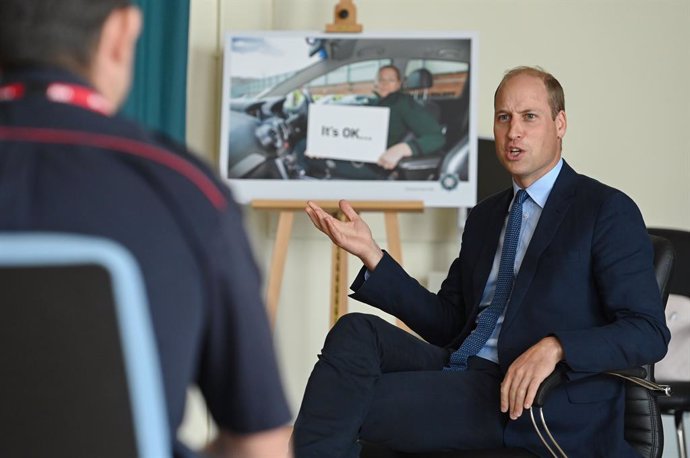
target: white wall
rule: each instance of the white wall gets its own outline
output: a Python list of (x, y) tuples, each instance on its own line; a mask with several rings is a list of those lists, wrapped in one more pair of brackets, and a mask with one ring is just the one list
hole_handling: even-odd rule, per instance
[[(564, 156), (575, 169), (625, 191), (639, 204), (648, 225), (690, 229), (690, 27), (690, 2), (685, 0), (367, 0), (356, 2), (359, 21), (366, 31), (478, 30), (479, 34), (479, 135), (492, 135), (493, 92), (504, 71), (519, 64), (540, 65), (555, 74), (565, 88), (569, 127), (564, 144)], [(336, 0), (192, 0), (188, 108), (188, 142), (213, 163), (217, 163), (222, 32), (230, 30), (322, 30), (332, 19)], [(275, 338), (289, 397), (296, 412), (306, 380), (327, 330), (330, 254), (329, 243), (317, 234), (303, 215), (298, 215), (289, 251)], [(404, 259), (409, 271), (424, 283), (429, 271), (446, 269), (458, 251), (457, 215), (454, 210), (436, 210), (419, 215), (401, 215)], [(247, 223), (261, 266), (266, 270), (274, 237), (276, 215), (246, 209)], [(381, 215), (369, 214), (376, 237), (386, 245)], [(360, 266), (351, 260), (350, 269), (352, 276)], [(366, 310), (352, 303), (351, 309)]]

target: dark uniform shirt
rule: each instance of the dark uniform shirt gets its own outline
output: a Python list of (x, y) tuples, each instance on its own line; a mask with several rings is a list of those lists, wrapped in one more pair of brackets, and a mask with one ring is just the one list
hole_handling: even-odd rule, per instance
[[(280, 382), (265, 310), (260, 295), (260, 279), (243, 228), (240, 211), (225, 187), (194, 157), (179, 146), (141, 129), (136, 124), (73, 104), (48, 101), (44, 88), (53, 81), (87, 86), (83, 81), (68, 73), (52, 69), (32, 69), (5, 75), (0, 86), (20, 82), (27, 92), (12, 100), (0, 98), (0, 231), (57, 231), (102, 236), (119, 242), (134, 254), (143, 272), (162, 369), (171, 436), (175, 435), (183, 416), (187, 387), (194, 382), (200, 387), (213, 418), (221, 428), (243, 434), (278, 427), (291, 419)], [(185, 450), (178, 442), (174, 447), (179, 455)]]
[[(438, 150), (444, 145), (445, 139), (440, 125), (430, 113), (410, 95), (400, 91), (396, 91), (376, 101), (375, 105), (390, 108), (387, 146), (389, 147), (402, 141), (406, 142), (410, 147), (414, 156), (430, 154)], [(406, 139), (409, 133), (413, 134), (412, 139)]]

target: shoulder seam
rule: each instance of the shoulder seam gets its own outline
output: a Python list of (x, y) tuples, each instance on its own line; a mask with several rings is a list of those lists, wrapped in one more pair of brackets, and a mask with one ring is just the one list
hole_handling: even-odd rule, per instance
[(140, 157), (164, 166), (176, 172), (195, 185), (217, 210), (221, 210), (227, 207), (227, 199), (214, 182), (189, 161), (162, 148), (136, 140), (108, 135), (80, 131), (26, 127), (0, 127), (0, 140), (16, 141), (34, 143), (73, 145), (95, 147)]

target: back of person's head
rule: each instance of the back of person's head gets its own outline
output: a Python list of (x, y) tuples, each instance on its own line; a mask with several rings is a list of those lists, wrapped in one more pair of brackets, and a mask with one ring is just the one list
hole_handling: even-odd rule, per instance
[(543, 83), (547, 91), (552, 117), (554, 120), (560, 111), (565, 111), (564, 91), (559, 81), (554, 76), (538, 66), (520, 66), (508, 70), (499, 84), (495, 92), (495, 98), (504, 84), (506, 82), (512, 78), (521, 75), (526, 75), (540, 79)]
[(49, 65), (62, 67), (81, 73), (89, 69), (94, 51), (98, 43), (101, 29), (106, 19), (113, 10), (129, 6), (132, 3), (128, 0), (0, 0), (0, 70), (5, 71), (20, 67), (38, 65)]

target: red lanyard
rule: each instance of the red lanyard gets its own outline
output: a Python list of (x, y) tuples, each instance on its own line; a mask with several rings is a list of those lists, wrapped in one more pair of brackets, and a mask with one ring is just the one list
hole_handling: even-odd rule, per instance
[[(45, 97), (52, 102), (69, 104), (97, 112), (107, 116), (112, 112), (112, 108), (110, 103), (106, 98), (89, 88), (74, 84), (54, 82), (46, 85), (44, 91)], [(26, 94), (26, 86), (22, 83), (11, 84), (0, 86), (0, 102), (5, 101), (12, 101), (20, 99)]]

